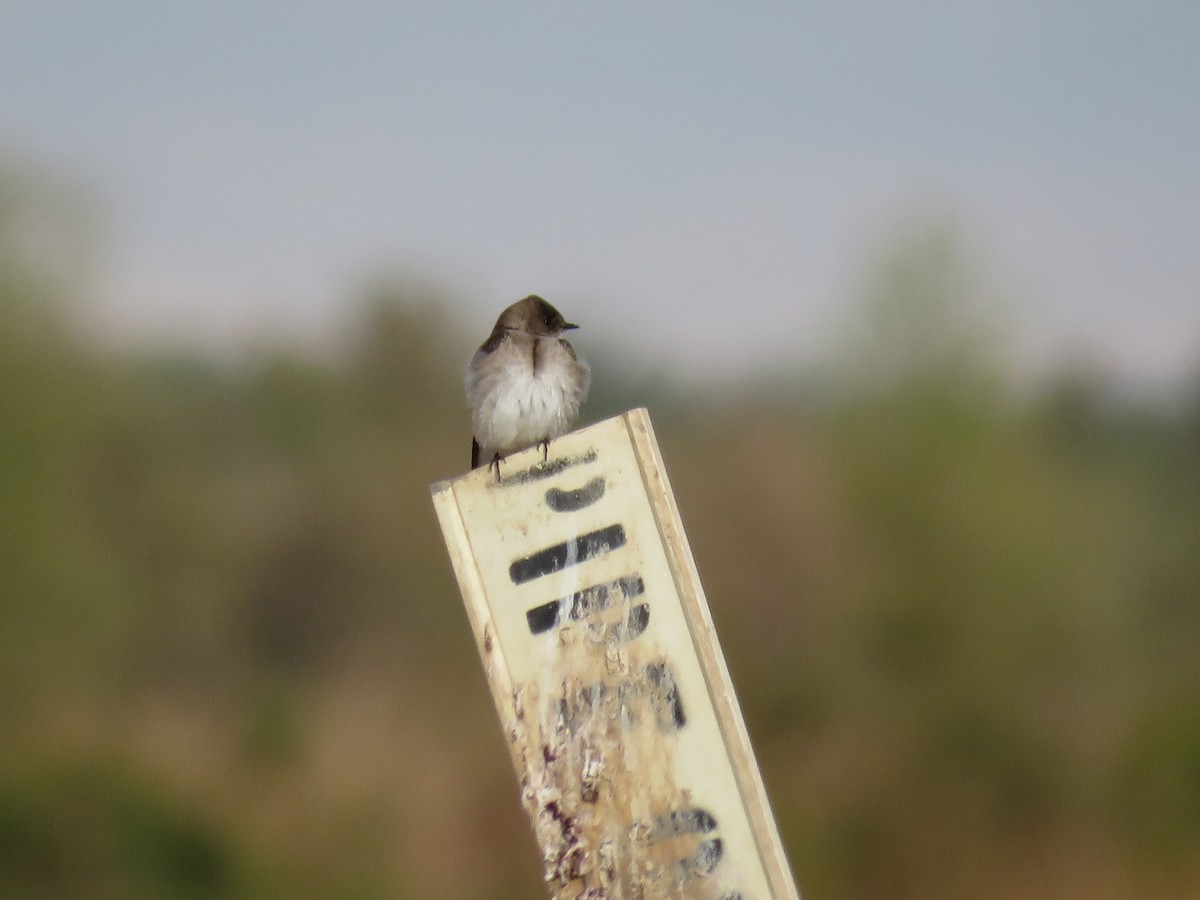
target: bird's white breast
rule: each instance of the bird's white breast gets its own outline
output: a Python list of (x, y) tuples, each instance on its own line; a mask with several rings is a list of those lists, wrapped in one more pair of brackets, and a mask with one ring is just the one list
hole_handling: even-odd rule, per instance
[(577, 361), (557, 339), (541, 339), (548, 342), (538, 349), (538, 363), (535, 370), (532, 341), (507, 340), (489, 355), (481, 351), (474, 356), (468, 371), (467, 385), (474, 434), (487, 458), (497, 453), (503, 456), (534, 445), (546, 438), (555, 438), (568, 431), (574, 422), (587, 391), (589, 376), (586, 364)]

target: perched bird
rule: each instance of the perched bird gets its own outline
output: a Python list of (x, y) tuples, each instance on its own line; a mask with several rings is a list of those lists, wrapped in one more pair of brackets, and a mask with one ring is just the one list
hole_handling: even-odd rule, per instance
[(473, 434), (471, 468), (487, 464), (493, 466), (499, 479), (500, 462), (509, 454), (540, 444), (546, 459), (550, 440), (571, 430), (590, 386), (590, 370), (561, 335), (579, 326), (568, 322), (551, 304), (534, 294), (509, 306), (500, 315), (488, 339), (472, 357), (466, 375), (466, 390)]

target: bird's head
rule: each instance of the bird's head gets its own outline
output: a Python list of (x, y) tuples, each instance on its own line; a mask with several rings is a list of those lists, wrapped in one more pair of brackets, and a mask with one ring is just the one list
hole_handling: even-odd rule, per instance
[(576, 329), (577, 325), (567, 322), (555, 307), (539, 296), (531, 295), (508, 307), (500, 316), (498, 327), (520, 331), (536, 336), (557, 337), (567, 330)]

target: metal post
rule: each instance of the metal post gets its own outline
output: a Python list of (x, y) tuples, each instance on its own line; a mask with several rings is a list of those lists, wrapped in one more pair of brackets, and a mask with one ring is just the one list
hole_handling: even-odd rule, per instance
[(432, 486), (434, 503), (543, 858), (546, 881), (554, 898), (700, 898), (716, 900), (798, 899), (646, 410), (638, 409), (555, 440), (547, 462), (537, 448), (507, 458), (499, 478), (486, 468)]

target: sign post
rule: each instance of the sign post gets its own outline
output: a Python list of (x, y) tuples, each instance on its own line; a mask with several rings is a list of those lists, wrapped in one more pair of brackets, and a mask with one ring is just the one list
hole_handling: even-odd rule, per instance
[(551, 895), (556, 898), (700, 898), (704, 900), (798, 900), (647, 413), (640, 408), (554, 440), (547, 461), (537, 447), (504, 460), (500, 477), (486, 467), (431, 487), (434, 503), (537, 839)]

